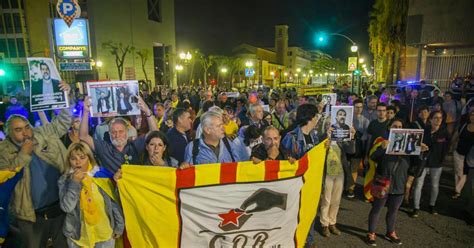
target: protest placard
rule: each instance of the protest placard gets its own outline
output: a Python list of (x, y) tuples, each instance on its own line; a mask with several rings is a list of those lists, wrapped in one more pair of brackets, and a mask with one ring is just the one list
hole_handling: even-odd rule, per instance
[(352, 126), (353, 120), (353, 106), (332, 106), (331, 111), (331, 125), (334, 129), (331, 134), (331, 140), (340, 141), (347, 141), (351, 139), (351, 135), (350, 130)]
[(420, 155), (421, 151), (421, 145), (423, 138), (424, 130), (420, 129), (391, 129), (389, 137), (389, 144), (387, 147), (386, 154), (395, 155)]
[(140, 111), (137, 105), (138, 100), (137, 96), (139, 92), (138, 81), (108, 81), (106, 82), (88, 82), (87, 85), (88, 94), (91, 98), (92, 103), (90, 111), (93, 117), (125, 116), (130, 115), (140, 115)]

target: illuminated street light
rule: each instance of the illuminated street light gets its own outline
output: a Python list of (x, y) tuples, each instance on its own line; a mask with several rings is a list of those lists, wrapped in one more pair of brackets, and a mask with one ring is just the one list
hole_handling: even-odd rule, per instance
[(309, 70), (309, 73), (312, 74), (313, 72), (313, 70)]
[(223, 67), (225, 68), (221, 68), (221, 72), (224, 73), (224, 74), (228, 72), (227, 68)]
[(191, 60), (192, 58), (192, 54), (188, 51), (189, 52), (184, 53), (186, 52), (181, 52), (179, 56), (181, 58), (179, 59), (186, 60)]
[(354, 44), (354, 45), (351, 46), (351, 51), (353, 52), (357, 52), (358, 50), (358, 46)]
[(276, 74), (272, 71), (271, 70), (270, 74), (272, 77)]
[(6, 73), (4, 69), (0, 69), (0, 76), (2, 76), (2, 77), (6, 75)]
[(303, 74), (303, 77), (306, 77), (307, 75), (308, 74)]
[(360, 64), (364, 63), (365, 59), (364, 61), (364, 58), (359, 58), (359, 62)]
[(247, 61), (246, 63), (245, 61), (245, 66), (248, 67), (252, 67), (253, 66), (253, 62), (249, 61)]
[(302, 71), (300, 70), (302, 69), (298, 68), (295, 70), (299, 73)]
[(181, 65), (176, 65), (175, 68), (177, 71), (182, 71), (183, 70), (183, 66)]
[(103, 62), (101, 61), (97, 61), (96, 64), (96, 66), (100, 68), (101, 67), (103, 66)]
[(363, 64), (362, 67), (365, 68), (368, 66), (365, 64)]
[(300, 76), (296, 73), (295, 76), (296, 77)]
[(288, 74), (286, 71), (284, 74), (285, 77), (289, 75)]

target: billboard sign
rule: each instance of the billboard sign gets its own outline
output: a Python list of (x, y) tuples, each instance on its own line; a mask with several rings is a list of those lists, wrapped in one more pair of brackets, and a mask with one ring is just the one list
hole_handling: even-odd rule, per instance
[(355, 71), (357, 68), (357, 57), (349, 57), (348, 60), (348, 71)]
[(90, 57), (90, 50), (89, 41), (88, 24), (87, 19), (75, 19), (70, 28), (61, 18), (54, 18), (54, 35), (57, 53), (58, 57), (65, 59), (82, 59)]

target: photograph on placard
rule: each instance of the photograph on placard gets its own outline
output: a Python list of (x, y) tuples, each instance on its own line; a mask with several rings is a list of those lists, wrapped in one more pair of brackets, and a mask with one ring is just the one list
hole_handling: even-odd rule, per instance
[(130, 115), (140, 115), (140, 111), (137, 105), (138, 101), (137, 97), (139, 90), (137, 81), (109, 81), (105, 82), (88, 82), (87, 85), (88, 93), (92, 100), (91, 112), (93, 117), (125, 116)]
[(389, 144), (387, 147), (386, 154), (395, 155), (419, 155), (421, 152), (421, 145), (423, 138), (424, 130), (420, 129), (391, 129), (389, 136)]
[(322, 98), (321, 98), (324, 105), (324, 112), (327, 114), (325, 115), (329, 115), (331, 106), (335, 106), (336, 104), (337, 98), (337, 94), (335, 93), (325, 93), (327, 94), (322, 94)]
[(51, 58), (27, 58), (30, 78), (30, 95), (31, 111), (34, 112), (48, 110), (68, 108), (69, 106), (67, 97), (67, 93), (61, 90), (60, 87), (61, 78), (54, 62)]
[(352, 126), (353, 120), (353, 106), (331, 106), (331, 126), (333, 130), (331, 134), (331, 140), (338, 141), (347, 141), (351, 139), (351, 134), (350, 130)]

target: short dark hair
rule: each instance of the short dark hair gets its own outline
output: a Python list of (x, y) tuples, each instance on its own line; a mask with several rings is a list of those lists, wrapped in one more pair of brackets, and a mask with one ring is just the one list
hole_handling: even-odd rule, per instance
[(205, 101), (203, 104), (202, 110), (204, 111), (202, 112), (207, 112), (209, 109), (210, 108), (213, 106), (215, 106), (215, 103), (212, 101)]
[(175, 126), (176, 126), (179, 118), (180, 117), (185, 113), (188, 112), (186, 109), (182, 108), (176, 108), (173, 112), (172, 116), (172, 120)]
[(299, 126), (303, 126), (307, 125), (309, 121), (315, 117), (318, 113), (318, 110), (316, 106), (312, 104), (303, 104), (297, 108), (296, 118), (296, 122)]
[(392, 106), (397, 107), (395, 108), (400, 108), (401, 107), (401, 103), (400, 100), (395, 99), (391, 101)]
[(353, 105), (360, 104), (358, 103), (363, 104), (363, 101), (361, 99), (357, 99), (353, 101)]
[(49, 65), (48, 64), (44, 62), (40, 62), (39, 66), (41, 69), (41, 66), (46, 66), (49, 70)]
[(387, 111), (389, 110), (393, 110), (396, 114), (397, 111), (395, 106), (387, 106)]
[(378, 104), (377, 102), (376, 108), (380, 107), (384, 107), (387, 108), (387, 105), (384, 103), (383, 102), (379, 102)]
[(417, 112), (417, 114), (419, 114), (424, 110), (428, 111), (429, 113), (430, 111), (430, 110), (428, 106), (426, 105), (420, 105), (422, 106), (418, 107)]
[(397, 121), (402, 123), (402, 127), (406, 126), (405, 125), (404, 121), (402, 120), (404, 119), (398, 118), (394, 118), (388, 122), (388, 124), (387, 128), (391, 126), (393, 123)]
[(343, 109), (339, 109), (336, 113), (337, 116), (339, 113), (340, 112), (344, 112), (347, 116), (347, 112)]

